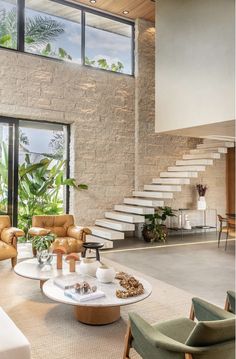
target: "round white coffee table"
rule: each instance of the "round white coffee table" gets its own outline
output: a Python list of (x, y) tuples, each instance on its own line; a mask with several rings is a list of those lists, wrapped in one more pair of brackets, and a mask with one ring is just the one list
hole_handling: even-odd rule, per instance
[(17, 264), (14, 268), (15, 273), (23, 277), (35, 280), (39, 280), (40, 282), (40, 288), (42, 288), (43, 283), (49, 279), (61, 275), (69, 274), (69, 265), (68, 263), (64, 261), (63, 264), (63, 269), (59, 271), (56, 267), (56, 256), (53, 256), (53, 260), (51, 264), (50, 265), (46, 264), (47, 265), (41, 266), (39, 264), (37, 258), (33, 258), (26, 260), (23, 261)]
[(43, 286), (43, 291), (46, 296), (53, 300), (58, 302), (75, 306), (75, 316), (77, 320), (83, 323), (93, 325), (99, 325), (108, 324), (112, 323), (116, 321), (120, 318), (120, 307), (126, 305), (132, 304), (143, 300), (149, 296), (152, 292), (152, 288), (151, 284), (142, 278), (136, 278), (144, 285), (144, 294), (134, 297), (123, 299), (117, 298), (115, 294), (117, 289), (125, 289), (120, 286), (118, 280), (114, 280), (114, 282), (107, 284), (101, 283), (94, 279), (99, 290), (103, 291), (105, 293), (105, 297), (81, 303), (79, 303), (64, 294), (64, 290), (54, 284), (53, 279), (46, 281)]

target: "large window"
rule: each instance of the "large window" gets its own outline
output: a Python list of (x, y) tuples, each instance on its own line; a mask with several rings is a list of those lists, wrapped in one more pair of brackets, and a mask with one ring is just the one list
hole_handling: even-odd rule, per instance
[(102, 14), (68, 1), (54, 0), (0, 0), (0, 48), (7, 48), (42, 56), (68, 61), (105, 70), (132, 75), (134, 72), (134, 26), (131, 21), (116, 18), (107, 14)]
[(109, 19), (89, 13), (86, 13), (85, 42), (85, 63), (89, 65), (107, 70), (132, 74), (132, 58), (131, 54), (132, 42), (132, 27), (128, 25)]
[(0, 46), (13, 49), (17, 49), (17, 15), (16, 4), (17, 0), (9, 0), (5, 1), (0, 1)]

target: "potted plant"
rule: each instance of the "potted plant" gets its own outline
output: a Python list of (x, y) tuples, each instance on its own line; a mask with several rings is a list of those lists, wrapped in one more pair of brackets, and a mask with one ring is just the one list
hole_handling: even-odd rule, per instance
[(145, 215), (145, 219), (146, 219), (142, 232), (144, 240), (147, 242), (157, 241), (161, 241), (165, 242), (168, 232), (168, 230), (165, 224), (167, 217), (172, 217), (176, 215), (172, 211), (171, 207), (166, 206), (164, 207), (159, 207), (156, 209), (154, 214), (149, 215)]
[(197, 205), (197, 209), (200, 210), (205, 210), (206, 208), (206, 203), (205, 196), (207, 188), (207, 186), (206, 185), (198, 184), (196, 186), (198, 193), (199, 196)]
[(41, 236), (35, 236), (32, 241), (32, 245), (33, 251), (36, 251), (39, 264), (51, 263), (52, 259), (52, 255), (49, 251), (50, 247), (52, 243), (55, 239), (55, 235), (53, 234), (47, 234), (49, 235)]

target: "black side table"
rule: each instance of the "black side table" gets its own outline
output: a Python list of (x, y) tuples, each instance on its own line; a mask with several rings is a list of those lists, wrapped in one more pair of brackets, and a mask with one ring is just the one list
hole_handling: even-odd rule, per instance
[(92, 249), (96, 250), (96, 260), (99, 261), (100, 261), (100, 256), (99, 249), (103, 247), (104, 245), (103, 243), (97, 242), (86, 242), (83, 244), (84, 250), (82, 254), (82, 257), (85, 257), (86, 255), (87, 248), (88, 249)]

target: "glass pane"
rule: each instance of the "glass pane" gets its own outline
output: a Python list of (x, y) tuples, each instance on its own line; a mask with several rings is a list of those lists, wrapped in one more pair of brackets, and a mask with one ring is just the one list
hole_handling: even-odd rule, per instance
[(9, 138), (9, 125), (0, 123), (0, 214), (4, 214), (8, 213), (8, 158)]
[(85, 42), (85, 63), (91, 66), (117, 72), (122, 72), (128, 74), (132, 74), (132, 26), (113, 20), (89, 13), (86, 13)]
[(20, 121), (19, 132), (19, 175), (18, 198), (18, 223), (25, 229), (26, 233), (31, 225), (31, 220), (33, 215), (38, 215), (61, 214), (64, 212), (65, 198), (65, 186), (62, 184), (65, 178), (66, 164), (66, 141), (66, 127), (61, 125), (27, 121)]
[(16, 5), (16, 0), (12, 0), (2, 1), (0, 0), (0, 46), (3, 47), (15, 49), (17, 48), (17, 26)]
[(55, 2), (46, 0), (39, 1), (37, 0), (26, 0), (25, 21), (25, 51), (32, 53), (79, 63), (81, 63), (81, 12), (78, 10), (68, 6), (64, 6)]

